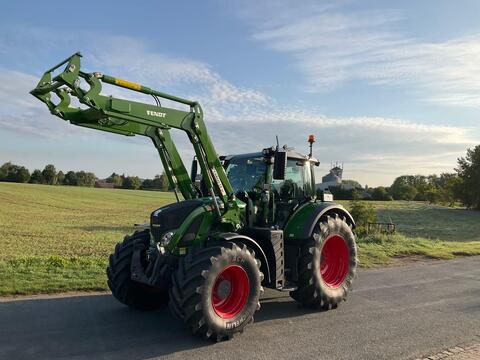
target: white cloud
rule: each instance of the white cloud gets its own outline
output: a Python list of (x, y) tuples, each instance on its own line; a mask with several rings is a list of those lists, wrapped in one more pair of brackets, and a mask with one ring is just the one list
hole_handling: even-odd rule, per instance
[(298, 5), (295, 12), (290, 12), (290, 6), (284, 3), (282, 7), (277, 3), (268, 10), (270, 21), (264, 21), (264, 18), (250, 14), (249, 18), (254, 27), (253, 38), (277, 51), (292, 54), (298, 67), (305, 75), (308, 90), (314, 92), (331, 90), (353, 80), (361, 80), (375, 84), (404, 85), (416, 89), (418, 98), (436, 103), (480, 108), (480, 33), (440, 42), (431, 42), (408, 36), (396, 30), (402, 19), (402, 14), (394, 11), (360, 11), (346, 12), (330, 7), (324, 7), (310, 3), (306, 6)]
[(5, 107), (21, 107), (25, 109), (39, 108), (41, 107), (40, 103), (36, 101), (32, 101), (32, 97), (28, 92), (33, 89), (39, 80), (38, 78), (22, 72), (11, 70), (0, 69), (0, 101), (2, 101), (2, 107), (5, 111)]
[(253, 89), (244, 89), (236, 86), (223, 78), (208, 65), (194, 60), (169, 56), (148, 48), (146, 44), (136, 39), (128, 37), (109, 37), (102, 40), (97, 40), (95, 49), (84, 57), (91, 58), (90, 63), (99, 69), (107, 69), (110, 75), (122, 77), (164, 91), (181, 89), (190, 93), (183, 97), (192, 96), (200, 97), (204, 103), (215, 104), (231, 103), (242, 104), (264, 104), (268, 98), (260, 92)]

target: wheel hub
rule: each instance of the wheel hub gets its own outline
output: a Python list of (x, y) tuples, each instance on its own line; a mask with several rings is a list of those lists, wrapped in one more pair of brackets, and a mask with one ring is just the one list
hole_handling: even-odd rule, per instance
[(338, 288), (344, 283), (349, 271), (349, 251), (345, 240), (339, 235), (332, 235), (326, 239), (321, 251), (320, 268), (320, 274), (325, 284), (332, 288)]
[(250, 291), (250, 285), (248, 276), (245, 270), (240, 265), (229, 265), (218, 275), (213, 288), (211, 299), (213, 308), (215, 312), (219, 317), (227, 319), (232, 318), (239, 314), (246, 305)]

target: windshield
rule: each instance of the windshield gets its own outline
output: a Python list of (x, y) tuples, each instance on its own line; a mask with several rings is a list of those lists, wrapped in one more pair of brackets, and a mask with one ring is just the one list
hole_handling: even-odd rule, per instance
[(226, 167), (226, 174), (235, 192), (244, 191), (250, 191), (256, 188), (261, 189), (265, 181), (265, 176), (267, 167), (262, 156), (256, 157), (233, 157), (228, 163)]

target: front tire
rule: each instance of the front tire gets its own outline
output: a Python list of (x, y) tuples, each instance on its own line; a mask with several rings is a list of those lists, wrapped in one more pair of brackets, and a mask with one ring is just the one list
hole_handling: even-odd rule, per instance
[(191, 329), (193, 333), (203, 337), (219, 341), (232, 338), (235, 333), (242, 332), (247, 324), (253, 321), (253, 313), (260, 308), (259, 298), (263, 290), (261, 283), (263, 276), (259, 269), (260, 263), (246, 247), (241, 248), (234, 243), (226, 243), (197, 250), (192, 249), (184, 258), (180, 259), (178, 268), (172, 279), (172, 286), (170, 292), (170, 301), (169, 305), (173, 313), (184, 321)]
[(297, 290), (290, 293), (291, 297), (305, 306), (326, 310), (336, 308), (341, 301), (346, 299), (356, 273), (357, 263), (357, 250), (354, 233), (346, 221), (337, 215), (333, 218), (328, 216), (317, 224), (312, 237), (301, 249), (299, 260), (299, 278)]
[(150, 240), (149, 230), (136, 232), (130, 236), (125, 236), (123, 242), (116, 245), (114, 253), (110, 255), (109, 262), (107, 269), (108, 285), (114, 297), (122, 303), (132, 308), (144, 310), (152, 310), (160, 307), (168, 302), (168, 291), (158, 289), (136, 282), (131, 279), (131, 261), (134, 250), (134, 246), (135, 242), (142, 242), (147, 249)]

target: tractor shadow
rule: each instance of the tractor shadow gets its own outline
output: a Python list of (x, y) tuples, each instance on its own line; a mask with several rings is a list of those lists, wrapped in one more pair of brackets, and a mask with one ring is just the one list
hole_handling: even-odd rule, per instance
[(324, 312), (304, 307), (300, 305), (292, 299), (291, 299), (289, 295), (284, 293), (270, 294), (267, 293), (261, 300), (261, 307), (260, 311), (256, 312), (254, 317), (256, 323), (278, 319), (287, 319), (302, 316), (311, 315), (316, 313)]
[[(167, 307), (151, 312), (138, 311), (129, 309), (115, 301), (110, 294), (98, 295), (74, 296), (54, 298), (0, 302), (0, 359), (45, 359), (64, 358), (87, 359), (144, 359), (215, 345), (210, 341), (206, 341), (192, 335), (182, 322), (173, 317)], [(310, 311), (298, 307), (294, 302), (282, 297), (263, 298), (261, 310), (255, 314), (255, 322), (261, 322), (273, 319), (300, 316)], [(249, 326), (249, 331), (254, 331), (255, 324)]]

